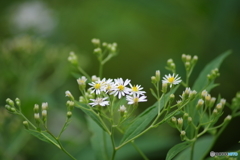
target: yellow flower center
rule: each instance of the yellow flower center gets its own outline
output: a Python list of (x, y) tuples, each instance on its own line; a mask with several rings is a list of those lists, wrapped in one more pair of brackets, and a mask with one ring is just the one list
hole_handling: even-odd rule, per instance
[(134, 103), (137, 104), (138, 103), (138, 99), (140, 98), (136, 97), (134, 99)]
[(133, 86), (132, 89), (132, 91), (136, 92), (139, 91), (138, 88), (139, 87)]
[(167, 80), (171, 83), (173, 83), (175, 79), (174, 77), (171, 77)]
[(125, 87), (123, 85), (119, 85), (118, 88), (120, 91), (123, 91)]
[(98, 83), (94, 85), (95, 90), (96, 89), (100, 89), (101, 85), (101, 84)]

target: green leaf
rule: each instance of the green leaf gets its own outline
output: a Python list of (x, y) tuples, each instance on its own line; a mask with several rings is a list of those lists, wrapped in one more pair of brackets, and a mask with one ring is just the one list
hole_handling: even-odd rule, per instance
[(27, 129), (29, 130), (26, 129), (27, 132), (41, 140), (45, 142), (51, 143), (52, 144), (58, 147), (59, 149), (60, 147), (58, 143), (50, 134), (45, 131), (41, 131), (41, 132), (34, 130), (33, 130)]
[(88, 127), (89, 125), (89, 130), (90, 130), (92, 134), (91, 139), (91, 144), (93, 148), (95, 156), (97, 160), (106, 160), (110, 158), (108, 151), (112, 151), (111, 146), (110, 136), (105, 132), (102, 129), (94, 120), (89, 117), (87, 117)]
[(167, 155), (166, 160), (172, 160), (176, 155), (190, 146), (191, 146), (192, 143), (188, 142), (185, 141), (185, 142), (180, 143), (174, 146), (168, 151)]
[[(157, 108), (158, 102), (155, 103), (155, 104), (148, 108), (137, 117), (131, 124), (127, 129), (125, 132), (121, 141), (121, 145), (122, 144), (128, 141), (136, 136), (146, 129), (146, 128), (149, 124), (156, 116), (158, 113), (158, 106)], [(176, 87), (170, 91), (164, 96), (162, 98), (160, 101), (160, 109), (162, 109), (165, 105), (166, 103), (169, 99), (170, 94), (174, 93), (177, 89), (179, 87)]]
[(205, 67), (202, 71), (197, 79), (194, 84), (193, 87), (194, 90), (199, 91), (203, 90), (205, 86), (206, 87), (208, 83), (207, 75), (212, 71), (210, 70), (212, 70), (216, 68), (219, 68), (222, 62), (227, 56), (231, 54), (231, 51), (229, 50), (223, 53), (219, 56), (213, 60), (207, 65)]
[[(200, 160), (204, 159), (204, 157), (211, 148), (212, 147), (212, 143), (214, 143), (214, 136), (212, 136), (208, 135), (210, 136), (205, 136), (197, 139), (196, 143), (195, 141), (193, 160)], [(191, 147), (188, 148), (178, 155), (175, 159), (176, 160), (190, 159), (191, 149)]]
[(86, 114), (92, 118), (101, 128), (109, 134), (110, 134), (110, 132), (103, 121), (102, 120), (100, 116), (93, 110), (90, 108), (89, 107), (89, 106), (83, 103), (77, 102), (79, 101), (74, 101), (75, 105), (75, 107), (79, 108)]

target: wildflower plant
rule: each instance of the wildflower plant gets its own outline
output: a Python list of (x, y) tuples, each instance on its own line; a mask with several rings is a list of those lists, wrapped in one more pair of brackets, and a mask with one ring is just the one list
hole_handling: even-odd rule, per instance
[[(192, 86), (190, 86), (189, 79), (194, 68), (198, 60), (197, 56), (193, 56), (183, 54), (182, 59), (186, 72), (185, 76), (177, 73), (177, 67), (171, 58), (167, 62), (166, 69), (171, 72), (166, 75), (162, 76), (160, 70), (157, 70), (150, 80), (154, 87), (149, 89), (156, 101), (153, 105), (148, 107), (145, 111), (136, 116), (136, 109), (144, 104), (148, 99), (146, 93), (149, 91), (139, 84), (133, 84), (130, 79), (124, 79), (120, 77), (112, 79), (107, 77), (102, 77), (103, 73), (103, 66), (113, 57), (117, 55), (118, 51), (116, 43), (103, 43), (98, 39), (93, 39), (92, 42), (95, 47), (93, 52), (96, 56), (99, 62), (99, 71), (98, 75), (89, 76), (79, 65), (76, 53), (71, 52), (68, 59), (72, 66), (78, 70), (81, 76), (77, 80), (78, 87), (81, 94), (79, 98), (72, 95), (70, 91), (66, 91), (65, 94), (68, 99), (66, 103), (67, 108), (66, 113), (66, 120), (60, 132), (57, 136), (50, 132), (47, 125), (48, 108), (49, 108), (47, 101), (40, 106), (36, 104), (33, 109), (35, 122), (31, 122), (21, 111), (21, 104), (18, 98), (14, 101), (8, 98), (5, 108), (11, 113), (19, 115), (24, 119), (23, 124), (27, 131), (41, 140), (51, 143), (64, 152), (72, 159), (76, 159), (62, 145), (60, 139), (62, 134), (66, 129), (72, 117), (73, 108), (81, 109), (87, 115), (91, 130), (94, 134), (92, 142), (93, 147), (97, 155), (97, 159), (115, 159), (118, 150), (128, 144), (132, 144), (134, 147), (144, 159), (148, 159), (144, 152), (140, 150), (134, 141), (150, 130), (160, 126), (165, 123), (167, 123), (179, 132), (179, 136), (182, 142), (174, 146), (168, 151), (166, 159), (182, 159), (181, 155), (185, 154), (191, 159), (195, 159), (196, 147), (198, 143), (207, 141), (205, 148), (200, 151), (202, 156), (198, 159), (202, 159), (210, 152), (211, 148), (232, 118), (236, 117), (240, 115), (240, 93), (237, 93), (231, 104), (226, 102), (221, 96), (215, 97), (209, 92), (218, 85), (213, 82), (220, 75), (218, 69), (221, 63), (230, 53), (230, 51), (225, 52), (207, 65), (200, 74)], [(223, 115), (224, 107), (229, 107), (233, 113), (226, 116), (224, 120), (220, 120)], [(111, 143), (111, 150), (107, 151), (107, 138)], [(117, 141), (114, 136), (120, 133), (122, 136), (121, 140)], [(183, 93), (180, 95), (175, 95), (177, 90)], [(206, 134), (209, 136), (201, 137)], [(102, 149), (102, 142), (104, 147)]]

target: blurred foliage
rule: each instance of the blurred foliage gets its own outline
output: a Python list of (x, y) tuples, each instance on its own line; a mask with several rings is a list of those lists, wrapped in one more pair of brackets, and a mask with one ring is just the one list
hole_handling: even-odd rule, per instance
[[(117, 42), (120, 49), (120, 54), (105, 66), (104, 76), (111, 78), (123, 77), (132, 79), (133, 83), (138, 83), (147, 88), (151, 87), (150, 76), (159, 68), (162, 74), (168, 73), (163, 69), (168, 58), (179, 59), (176, 63), (178, 72), (183, 74), (184, 67), (180, 66), (180, 55), (184, 53), (199, 56), (199, 62), (192, 77), (196, 77), (205, 64), (221, 53), (229, 49), (233, 49), (233, 54), (225, 61), (220, 69), (221, 77), (217, 80), (222, 86), (213, 90), (213, 94), (220, 93), (229, 101), (240, 88), (239, 80), (240, 38), (240, 0), (196, 1), (166, 0), (160, 1), (154, 0), (150, 1), (142, 0), (117, 0), (113, 1), (109, 0), (98, 1), (94, 0), (82, 1), (45, 0), (39, 1), (13, 0), (1, 2), (0, 9), (0, 74), (0, 106), (4, 104), (5, 99), (9, 97), (13, 98), (17, 97), (21, 99), (27, 113), (31, 113), (33, 104), (48, 101), (51, 107), (57, 106), (59, 110), (53, 109), (54, 115), (63, 114), (59, 104), (65, 103), (64, 94), (67, 89), (77, 93), (76, 80), (69, 75), (70, 71), (66, 60), (69, 52), (73, 51), (80, 56), (82, 65), (91, 75), (97, 73), (98, 63), (91, 54), (92, 48), (90, 40), (95, 37), (108, 42)], [(10, 116), (1, 109), (1, 115), (1, 148), (8, 148), (13, 136), (7, 128), (12, 118), (2, 118)], [(33, 145), (36, 141), (29, 141), (34, 147), (27, 146), (23, 152), (33, 159), (44, 159), (49, 156), (45, 155), (41, 158), (41, 153), (37, 153), (40, 147)], [(88, 154), (90, 146), (80, 148), (82, 156)], [(51, 121), (54, 130), (62, 117), (59, 117)], [(233, 125), (229, 127), (228, 134), (237, 134)], [(79, 127), (78, 122), (84, 122), (84, 118), (78, 115), (78, 121), (72, 125)], [(16, 129), (15, 136), (21, 130), (19, 125)], [(148, 93), (150, 101), (146, 107), (152, 104), (152, 99)], [(58, 154), (55, 159), (61, 158), (62, 154)], [(51, 152), (59, 151), (50, 147)], [(36, 150), (32, 151), (35, 146)], [(75, 113), (81, 115), (83, 113)]]

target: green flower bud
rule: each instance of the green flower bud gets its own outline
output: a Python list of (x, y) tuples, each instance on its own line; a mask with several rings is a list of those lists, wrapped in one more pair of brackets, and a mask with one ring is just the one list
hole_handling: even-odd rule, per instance
[(34, 106), (34, 113), (39, 113), (39, 106), (40, 105), (36, 104)]
[(16, 98), (15, 101), (18, 107), (22, 106), (21, 105), (20, 99), (18, 98)]
[(229, 121), (233, 118), (231, 117), (233, 116), (229, 115), (223, 120), (225, 121)]
[(23, 121), (23, 126), (24, 124), (25, 129), (29, 129), (29, 125), (28, 121)]
[(196, 104), (196, 109), (199, 109), (203, 107), (204, 101), (201, 99), (199, 99), (197, 105)]
[(181, 131), (180, 134), (181, 140), (183, 141), (185, 139), (186, 133), (185, 131)]
[(162, 92), (165, 93), (167, 92), (168, 84), (169, 83), (162, 83)]
[(183, 124), (183, 119), (182, 118), (178, 118), (177, 122), (178, 120), (178, 126), (181, 131)]
[(68, 119), (71, 118), (72, 114), (72, 112), (70, 111), (67, 112), (67, 117)]
[(186, 55), (184, 54), (182, 54), (182, 61), (185, 62), (186, 62)]
[(157, 70), (155, 74), (156, 80), (158, 83), (160, 80), (160, 70)]
[(215, 97), (212, 97), (210, 101), (209, 106), (210, 108), (213, 107), (214, 103), (215, 103), (216, 99)]

